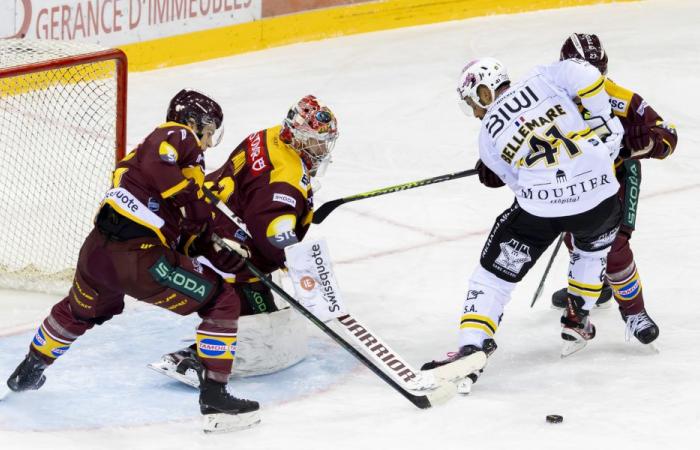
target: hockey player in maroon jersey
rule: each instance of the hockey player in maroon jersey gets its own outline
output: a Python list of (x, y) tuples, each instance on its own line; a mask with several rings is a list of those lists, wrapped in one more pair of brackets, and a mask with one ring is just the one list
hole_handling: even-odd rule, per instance
[[(196, 91), (183, 89), (170, 102), (165, 123), (157, 128), (116, 166), (113, 176), (113, 187), (106, 193), (96, 218), (94, 227), (81, 248), (74, 280), (67, 296), (54, 306), (37, 331), (26, 357), (6, 382), (12, 391), (39, 389), (45, 382), (44, 370), (66, 352), (77, 338), (96, 325), (100, 325), (122, 312), (125, 294), (183, 316), (195, 312), (203, 319), (196, 332), (197, 352), (203, 367), (199, 403), (205, 422), (205, 430), (213, 431), (219, 421), (239, 426), (249, 426), (257, 422), (258, 403), (233, 397), (225, 390), (236, 350), (237, 321), (240, 311), (240, 300), (236, 292), (213, 270), (175, 250), (182, 235), (196, 235), (203, 231), (212, 213), (212, 206), (204, 201), (201, 187), (204, 181), (204, 150), (218, 144), (222, 131), (223, 111), (214, 100)], [(205, 253), (228, 270), (235, 271), (243, 264), (242, 257), (233, 252), (208, 246)]]
[[(246, 229), (241, 229), (222, 214), (216, 214), (208, 231), (250, 250), (250, 261), (267, 274), (285, 266), (284, 248), (302, 240), (308, 231), (313, 213), (313, 196), (311, 178), (322, 174), (329, 161), (338, 134), (337, 121), (331, 110), (312, 95), (307, 95), (290, 108), (282, 124), (253, 133), (244, 139), (232, 152), (223, 166), (206, 177), (206, 183), (216, 194), (244, 223)], [(210, 260), (242, 298), (241, 315), (272, 312), (276, 310), (271, 291), (246, 269), (232, 271), (220, 266), (215, 260)], [(189, 384), (196, 385), (197, 377), (190, 373), (188, 377), (182, 377), (198, 358), (193, 346), (163, 356), (162, 361), (150, 367)], [(207, 256), (208, 237), (204, 236), (189, 245), (188, 254)]]
[[(603, 304), (614, 296), (623, 319), (626, 323), (628, 334), (632, 334), (643, 344), (651, 343), (658, 337), (659, 328), (646, 311), (642, 287), (630, 243), (635, 226), (641, 179), (641, 159), (664, 159), (674, 152), (677, 142), (676, 128), (667, 122), (638, 94), (624, 88), (606, 78), (605, 89), (609, 95), (613, 112), (620, 120), (625, 131), (622, 149), (616, 163), (616, 176), (620, 184), (619, 195), (624, 207), (622, 224), (608, 256), (607, 269), (607, 282), (601, 297)], [(584, 59), (600, 70), (603, 75), (607, 75), (608, 57), (597, 35), (593, 34), (574, 33), (564, 41), (560, 54), (560, 59)], [(566, 288), (553, 293), (552, 302), (555, 307), (564, 307), (566, 300)], [(565, 242), (571, 250), (571, 239), (567, 234)]]

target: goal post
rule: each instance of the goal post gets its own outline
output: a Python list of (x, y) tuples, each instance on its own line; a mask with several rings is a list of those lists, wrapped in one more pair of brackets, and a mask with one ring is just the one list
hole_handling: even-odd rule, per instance
[(124, 156), (126, 127), (127, 59), (122, 51), (89, 44), (50, 40), (0, 39), (0, 288), (46, 291), (63, 293), (71, 281), (80, 246), (92, 227), (92, 221), (103, 193), (108, 189), (115, 162)]

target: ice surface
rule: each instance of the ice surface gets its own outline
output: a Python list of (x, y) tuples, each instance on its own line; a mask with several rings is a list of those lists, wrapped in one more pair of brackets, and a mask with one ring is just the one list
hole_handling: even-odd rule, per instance
[[(48, 373), (44, 389), (0, 404), (0, 448), (103, 449), (357, 449), (582, 448), (593, 449), (697, 449), (699, 420), (700, 312), (697, 284), (700, 214), (697, 206), (700, 132), (698, 125), (700, 54), (700, 6), (693, 0), (660, 0), (481, 18), (291, 46), (188, 66), (130, 75), (129, 140), (134, 145), (161, 121), (169, 97), (184, 86), (204, 89), (223, 103), (226, 116), (225, 143), (208, 154), (209, 168), (215, 168), (247, 133), (281, 122), (288, 106), (307, 92), (316, 94), (337, 112), (341, 135), (316, 202), (473, 167), (479, 121), (463, 117), (456, 103), (455, 84), (461, 67), (472, 57), (490, 55), (503, 60), (516, 80), (534, 65), (557, 59), (560, 44), (571, 32), (597, 32), (610, 56), (610, 76), (619, 83), (641, 93), (656, 110), (678, 126), (680, 142), (676, 154), (664, 161), (645, 161), (637, 230), (632, 241), (650, 313), (660, 326), (659, 355), (624, 339), (624, 325), (615, 308), (592, 313), (599, 334), (582, 352), (561, 361), (558, 313), (548, 308), (548, 295), (565, 283), (567, 259), (563, 254), (555, 262), (542, 299), (530, 310), (529, 303), (545, 264), (541, 261), (515, 291), (497, 335), (499, 349), (470, 395), (429, 411), (419, 411), (363, 368), (345, 368), (349, 375), (331, 387), (322, 375), (337, 376), (333, 368), (350, 361), (318, 332), (311, 333), (319, 351), (307, 373), (294, 372), (256, 379), (259, 385), (240, 388), (264, 401), (261, 426), (230, 435), (202, 436), (196, 416), (196, 396), (144, 368), (148, 361), (179, 344), (178, 339), (192, 329), (192, 322), (149, 309), (131, 308), (125, 315), (85, 336)], [(472, 177), (344, 205), (310, 233), (327, 239), (344, 296), (353, 310), (409, 361), (417, 365), (455, 349), (458, 320), (467, 281), (494, 218), (513, 201), (508, 189), (488, 190)], [(0, 370), (3, 380), (21, 358), (32, 332), (53, 300), (2, 291), (0, 326), (20, 334), (0, 338)], [(98, 367), (109, 357), (137, 368), (127, 395), (99, 394), (97, 383), (117, 385), (118, 365), (101, 372)], [(295, 389), (309, 378), (327, 388), (309, 395)], [(546, 424), (546, 414), (564, 415), (563, 424)], [(144, 325), (139, 317), (149, 317), (157, 326)], [(98, 417), (115, 419), (97, 426)]]

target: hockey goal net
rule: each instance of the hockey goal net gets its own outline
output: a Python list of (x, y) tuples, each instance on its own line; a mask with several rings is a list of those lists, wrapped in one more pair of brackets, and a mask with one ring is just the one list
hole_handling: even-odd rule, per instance
[(126, 58), (121, 50), (106, 49), (93, 45), (44, 40), (0, 39), (0, 209), (0, 288), (24, 289), (54, 292), (62, 291), (69, 285), (82, 241), (91, 229), (93, 217), (102, 195), (108, 187), (115, 160), (124, 156), (127, 75)]

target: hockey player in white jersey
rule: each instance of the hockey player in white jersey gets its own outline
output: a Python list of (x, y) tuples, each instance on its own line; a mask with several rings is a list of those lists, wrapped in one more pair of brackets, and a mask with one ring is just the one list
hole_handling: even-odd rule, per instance
[[(513, 290), (548, 246), (565, 230), (574, 237), (574, 249), (569, 264), (567, 305), (561, 318), (563, 346), (562, 357), (581, 349), (595, 334), (595, 328), (589, 319), (589, 312), (601, 292), (608, 251), (620, 224), (620, 205), (616, 194), (619, 186), (614, 174), (613, 161), (619, 150), (623, 130), (619, 119), (613, 116), (601, 73), (587, 62), (568, 60), (537, 67), (519, 83), (511, 85), (506, 68), (494, 58), (483, 58), (469, 63), (463, 70), (459, 81), (458, 92), (466, 110), (482, 121), (479, 141), (480, 167), (510, 187), (516, 197), (514, 203), (497, 218), (481, 254), (480, 264), (471, 276), (460, 319), (459, 350), (445, 360), (426, 363), (422, 369), (430, 370), (480, 350), (490, 354), (496, 349), (494, 336)], [(578, 97), (594, 119), (591, 124), (583, 120), (573, 99)], [(468, 378), (476, 380), (476, 373)]]

